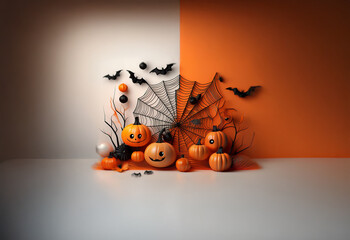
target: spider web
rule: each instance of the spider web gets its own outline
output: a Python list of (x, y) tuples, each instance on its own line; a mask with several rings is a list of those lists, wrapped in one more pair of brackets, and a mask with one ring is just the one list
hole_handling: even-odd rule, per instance
[[(138, 116), (142, 124), (147, 125), (151, 130), (154, 141), (162, 129), (165, 128), (172, 134), (172, 143), (176, 149), (178, 154), (187, 154), (189, 146), (196, 143), (199, 138), (204, 138), (208, 131), (212, 130), (213, 120), (222, 104), (222, 96), (218, 90), (217, 85), (217, 74), (211, 82), (205, 83), (200, 83), (188, 80), (179, 75), (172, 79), (160, 82), (156, 84), (148, 84), (148, 88), (143, 96), (139, 97), (134, 112), (134, 117)], [(195, 104), (191, 104), (188, 98), (197, 96), (201, 94), (200, 100)]]

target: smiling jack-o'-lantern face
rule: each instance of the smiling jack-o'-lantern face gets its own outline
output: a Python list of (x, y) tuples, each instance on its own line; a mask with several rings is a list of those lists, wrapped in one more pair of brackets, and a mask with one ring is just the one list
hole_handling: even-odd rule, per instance
[(163, 129), (159, 135), (158, 141), (155, 143), (150, 144), (146, 149), (145, 152), (145, 159), (148, 164), (155, 167), (167, 167), (174, 163), (176, 159), (176, 153), (174, 147), (170, 144), (162, 141), (162, 135), (165, 129)]
[(141, 147), (146, 145), (151, 139), (151, 133), (148, 127), (144, 125), (140, 124), (139, 119), (138, 117), (135, 117), (135, 123), (127, 126), (123, 129), (121, 136), (124, 143), (129, 146), (136, 147)]

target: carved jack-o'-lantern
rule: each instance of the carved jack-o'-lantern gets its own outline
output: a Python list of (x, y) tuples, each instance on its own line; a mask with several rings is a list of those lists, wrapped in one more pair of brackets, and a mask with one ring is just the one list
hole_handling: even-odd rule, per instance
[(171, 166), (175, 161), (176, 159), (176, 153), (174, 147), (170, 144), (166, 142), (163, 141), (162, 136), (165, 129), (163, 129), (159, 134), (159, 136), (157, 142), (155, 143), (150, 144), (146, 149), (144, 154), (146, 162), (150, 165), (154, 167), (159, 167), (159, 168)]
[(213, 126), (213, 131), (208, 133), (205, 138), (205, 143), (203, 144), (208, 147), (210, 151), (215, 152), (221, 147), (225, 148), (227, 145), (227, 139), (226, 134), (221, 131), (216, 127), (218, 126)]
[(141, 147), (146, 145), (151, 139), (151, 133), (148, 127), (144, 125), (141, 124), (138, 117), (135, 117), (135, 121), (134, 124), (130, 124), (123, 129), (121, 136), (124, 143), (129, 146), (134, 147)]

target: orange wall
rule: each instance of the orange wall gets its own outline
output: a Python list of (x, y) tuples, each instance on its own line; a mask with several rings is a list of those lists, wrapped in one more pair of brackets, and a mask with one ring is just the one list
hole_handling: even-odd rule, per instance
[[(245, 114), (251, 128), (256, 134), (254, 145), (248, 152), (252, 157), (350, 157), (350, 95), (350, 47), (350, 6), (349, 1), (234, 1), (229, 2), (221, 0), (212, 1), (194, 0), (181, 0), (180, 4), (180, 73), (186, 78), (199, 81), (209, 81), (217, 70), (226, 80), (221, 86), (222, 91), (230, 106), (237, 108)], [(263, 89), (253, 98), (241, 99), (224, 89), (229, 86), (245, 89), (252, 85), (262, 85)]]

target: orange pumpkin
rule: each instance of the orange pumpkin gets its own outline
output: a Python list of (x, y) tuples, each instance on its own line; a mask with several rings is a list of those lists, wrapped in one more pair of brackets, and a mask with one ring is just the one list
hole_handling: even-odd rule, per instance
[(142, 162), (144, 159), (144, 153), (141, 151), (134, 151), (131, 156), (131, 160), (135, 162)]
[(191, 146), (190, 145), (189, 151), (189, 155), (192, 159), (197, 160), (205, 160), (209, 157), (210, 153), (208, 148), (204, 145), (201, 145), (201, 139), (199, 139), (197, 143)]
[(190, 170), (191, 166), (188, 159), (183, 157), (185, 156), (183, 155), (181, 155), (181, 158), (176, 161), (176, 167), (179, 171), (184, 172), (186, 172)]
[(144, 125), (142, 125), (139, 121), (139, 117), (135, 117), (135, 121), (134, 124), (130, 124), (123, 129), (121, 136), (124, 143), (129, 146), (134, 147), (141, 147), (146, 145), (151, 139), (151, 133), (148, 127)]
[(170, 144), (166, 142), (163, 141), (162, 136), (165, 130), (165, 127), (159, 134), (158, 139), (156, 143), (151, 143), (145, 150), (144, 156), (147, 163), (152, 166), (161, 168), (163, 167), (167, 167), (171, 165), (175, 162), (176, 158), (176, 153), (174, 147)]
[(125, 84), (123, 83), (118, 86), (120, 87), (118, 87), (121, 92), (126, 92), (128, 90), (128, 86)]
[(101, 167), (106, 170), (112, 170), (116, 168), (117, 166), (117, 161), (115, 157), (114, 159), (114, 157), (110, 155), (109, 157), (106, 157), (101, 160)]
[(221, 147), (220, 146), (217, 152), (212, 154), (209, 159), (209, 164), (212, 170), (213, 169), (215, 171), (224, 171), (228, 170), (231, 166), (232, 164), (232, 160), (228, 153), (223, 153), (223, 148)]
[(213, 126), (213, 131), (208, 133), (205, 138), (205, 142), (204, 144), (208, 147), (210, 151), (215, 152), (221, 147), (225, 148), (227, 145), (227, 139), (226, 134), (221, 131), (216, 127), (218, 126)]

